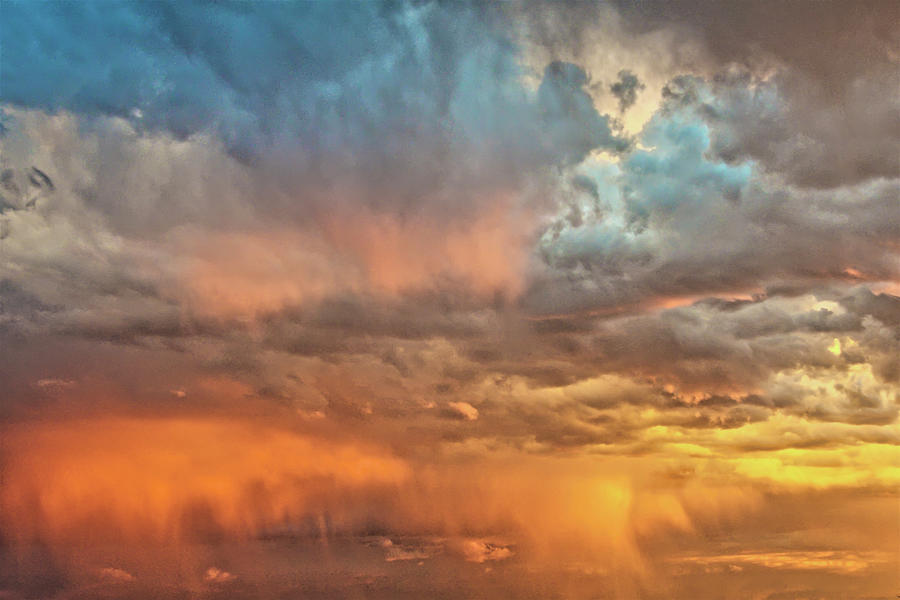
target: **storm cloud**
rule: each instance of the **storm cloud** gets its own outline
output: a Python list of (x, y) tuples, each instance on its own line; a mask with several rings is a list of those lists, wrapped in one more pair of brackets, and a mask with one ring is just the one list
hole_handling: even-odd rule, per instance
[(427, 597), (706, 598), (712, 590), (779, 598), (781, 580), (816, 597), (884, 596), (896, 562), (896, 535), (871, 544), (876, 532), (895, 531), (900, 401), (900, 116), (895, 3), (547, 3), (337, 2), (333, 3), (0, 3), (0, 471), (0, 597), (105, 594), (109, 597), (269, 597)]

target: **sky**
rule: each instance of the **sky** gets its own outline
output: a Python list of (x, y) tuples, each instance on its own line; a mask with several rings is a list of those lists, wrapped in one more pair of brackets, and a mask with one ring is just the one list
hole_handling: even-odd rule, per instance
[(888, 1), (582, 2), (4, 2), (0, 3), (0, 599), (152, 598), (674, 600), (885, 600), (900, 592), (900, 4)]

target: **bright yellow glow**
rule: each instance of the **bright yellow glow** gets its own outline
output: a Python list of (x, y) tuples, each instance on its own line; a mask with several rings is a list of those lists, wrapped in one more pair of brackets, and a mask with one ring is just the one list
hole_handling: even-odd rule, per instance
[(828, 347), (828, 351), (834, 355), (838, 357), (841, 353), (841, 343), (838, 338), (834, 338), (832, 344)]

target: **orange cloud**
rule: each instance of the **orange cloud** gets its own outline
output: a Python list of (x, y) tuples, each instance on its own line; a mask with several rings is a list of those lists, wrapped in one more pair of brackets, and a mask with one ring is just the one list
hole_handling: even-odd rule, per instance
[(479, 413), (478, 409), (469, 403), (467, 402), (460, 401), (458, 402), (449, 402), (448, 405), (452, 411), (461, 417), (466, 420), (473, 421), (478, 419)]
[[(79, 552), (113, 541), (134, 549), (157, 543), (187, 545), (194, 540), (245, 539), (281, 533), (329, 540), (334, 534), (368, 532), (373, 524), (402, 541), (382, 541), (387, 562), (426, 559), (443, 551), (471, 562), (521, 563), (554, 569), (585, 565), (598, 572), (614, 572), (635, 583), (659, 577), (655, 562), (671, 542), (688, 548), (708, 531), (749, 526), (766, 506), (766, 497), (759, 489), (702, 477), (673, 478), (660, 471), (665, 461), (653, 456), (627, 458), (595, 455), (543, 456), (520, 452), (499, 453), (476, 447), (427, 459), (401, 458), (388, 450), (356, 442), (303, 435), (261, 423), (214, 418), (143, 419), (107, 417), (95, 420), (11, 425), (2, 430), (4, 487), (0, 491), (0, 526), (12, 545), (42, 542), (63, 562), (79, 560)], [(675, 564), (730, 565), (854, 572), (855, 564), (829, 555), (730, 554), (722, 558), (700, 553)], [(229, 565), (205, 562), (210, 557), (198, 556), (195, 564), (220, 570), (206, 572), (205, 581), (221, 581)], [(428, 545), (401, 542), (425, 535)], [(119, 575), (109, 570), (106, 579)]]
[(714, 565), (726, 565), (732, 570), (743, 570), (743, 564), (781, 570), (808, 570), (847, 574), (857, 574), (890, 563), (895, 558), (890, 553), (871, 551), (864, 552), (846, 551), (776, 551), (774, 552), (745, 552), (734, 554), (694, 555), (672, 559), (673, 563), (687, 565), (700, 565), (706, 567)]
[(513, 296), (521, 292), (524, 282), (530, 216), (512, 210), (508, 201), (495, 203), (493, 208), (470, 222), (446, 223), (431, 217), (415, 217), (403, 219), (390, 215), (363, 212), (329, 219), (327, 227), (331, 238), (337, 247), (353, 256), (363, 269), (368, 283), (377, 291), (391, 294), (433, 286), (441, 277), (450, 278), (466, 285), (477, 294), (486, 295), (501, 291)]
[(161, 267), (169, 272), (167, 292), (198, 314), (229, 317), (248, 317), (289, 306), (317, 300), (340, 292), (363, 292), (385, 296), (436, 289), (449, 281), (479, 296), (491, 298), (497, 292), (513, 298), (524, 289), (529, 250), (530, 217), (501, 203), (473, 220), (447, 223), (433, 217), (403, 217), (366, 211), (322, 216), (317, 226), (294, 229), (219, 232), (181, 231), (174, 242), (179, 254), (172, 264)]
[(0, 494), (3, 529), (18, 541), (40, 540), (51, 543), (92, 538), (174, 540), (210, 535), (252, 535), (290, 519), (297, 520), (326, 506), (336, 509), (335, 496), (351, 496), (359, 490), (398, 485), (409, 476), (409, 467), (400, 459), (365, 446), (308, 437), (258, 424), (216, 419), (144, 419), (108, 418), (90, 421), (14, 426), (4, 430), (4, 485)]
[[(531, 553), (553, 561), (564, 558), (614, 556), (619, 568), (641, 569), (637, 538), (668, 530), (690, 531), (693, 495), (647, 485), (648, 465), (621, 460), (557, 459), (521, 454), (506, 460), (485, 456), (475, 462), (450, 459), (424, 464), (404, 460), (383, 449), (356, 443), (311, 437), (257, 423), (205, 418), (155, 419), (103, 418), (98, 420), (14, 425), (3, 430), (4, 485), (0, 494), (0, 526), (17, 543), (39, 541), (61, 548), (71, 543), (88, 544), (101, 541), (172, 542), (227, 537), (245, 538), (285, 529), (302, 535), (327, 536), (336, 531), (352, 531), (374, 521), (391, 531), (411, 535), (433, 532), (466, 542), (465, 556), (481, 556), (487, 561), (513, 555), (507, 543), (490, 536), (512, 536), (511, 543), (524, 542)], [(703, 489), (699, 496), (714, 497), (715, 489)], [(709, 502), (701, 510), (717, 512)]]
[(221, 317), (252, 317), (258, 313), (274, 311), (289, 305), (319, 299), (340, 289), (353, 291), (359, 284), (359, 273), (319, 237), (292, 230), (282, 231), (194, 233), (177, 242), (180, 257), (172, 267), (167, 293), (180, 301), (196, 314)]

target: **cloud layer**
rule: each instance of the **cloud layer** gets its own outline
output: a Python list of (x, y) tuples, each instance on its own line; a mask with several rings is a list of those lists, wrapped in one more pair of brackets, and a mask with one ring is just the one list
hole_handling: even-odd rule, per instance
[[(716, 588), (761, 598), (874, 597), (888, 592), (897, 536), (870, 547), (876, 532), (895, 531), (900, 403), (900, 124), (897, 99), (896, 5), (887, 2), (692, 6), (681, 3), (339, 4), (23, 3), (0, 4), (0, 379), (2, 594), (17, 598), (94, 593), (115, 597), (268, 597), (302, 592), (315, 597), (447, 597), (703, 598)], [(268, 548), (290, 543), (291, 566)]]

